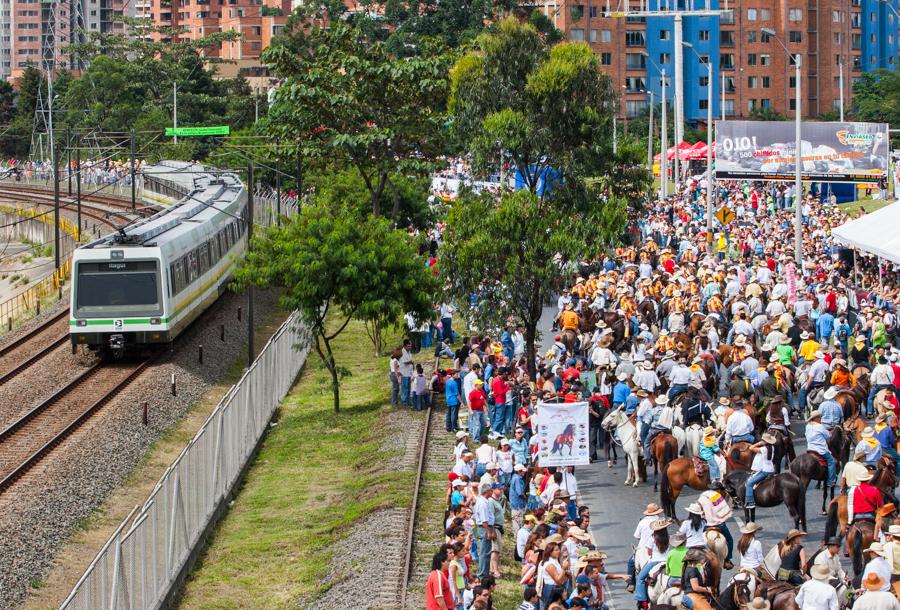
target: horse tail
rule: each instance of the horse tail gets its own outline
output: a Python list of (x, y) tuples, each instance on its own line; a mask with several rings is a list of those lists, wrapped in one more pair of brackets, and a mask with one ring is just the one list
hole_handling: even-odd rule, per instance
[(836, 536), (839, 528), (838, 509), (837, 502), (833, 500), (828, 506), (825, 528), (824, 539), (827, 540)]
[(674, 502), (672, 498), (672, 494), (671, 485), (668, 476), (668, 469), (671, 462), (666, 462), (661, 471), (660, 494), (660, 503), (665, 512), (666, 515), (674, 515)]
[[(669, 461), (670, 463), (674, 457), (674, 453), (672, 447), (672, 443), (666, 442), (663, 449), (663, 453), (662, 460), (665, 465), (668, 465)], [(676, 452), (677, 450), (677, 440), (676, 442)], [(675, 437), (672, 437), (673, 442)]]
[(864, 566), (863, 567), (862, 546), (862, 532), (858, 530), (855, 533), (851, 547), (851, 556), (855, 579), (859, 578), (862, 574)]

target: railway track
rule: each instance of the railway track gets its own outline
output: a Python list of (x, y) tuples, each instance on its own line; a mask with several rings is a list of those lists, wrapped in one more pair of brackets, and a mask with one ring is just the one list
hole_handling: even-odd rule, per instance
[(68, 329), (69, 311), (67, 307), (14, 341), (0, 348), (0, 384), (4, 383), (26, 370), (67, 341), (68, 337)]
[(19, 418), (0, 433), (0, 493), (5, 491), (49, 454), (57, 446), (82, 426), (98, 411), (133, 381), (157, 356), (152, 356), (137, 362), (120, 362), (109, 364), (96, 364), (81, 373), (62, 388)]
[[(130, 214), (132, 209), (131, 200), (116, 196), (93, 194), (86, 195), (82, 193), (82, 206), (86, 202), (91, 202), (122, 210)], [(15, 185), (14, 190), (16, 191), (48, 198), (52, 201), (53, 197), (52, 190), (31, 185), (25, 185), (21, 186)], [(160, 209), (155, 206), (149, 206), (141, 201), (135, 208), (136, 213), (142, 216), (149, 216)], [(67, 194), (60, 197), (61, 202), (72, 203), (74, 204), (75, 200), (73, 196)], [(4, 183), (0, 183), (1, 190)]]

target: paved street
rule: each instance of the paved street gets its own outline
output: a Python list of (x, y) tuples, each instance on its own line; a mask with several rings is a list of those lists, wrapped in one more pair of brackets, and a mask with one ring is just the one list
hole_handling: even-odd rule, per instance
[[(620, 452), (619, 464), (610, 470), (604, 460), (575, 470), (583, 502), (591, 508), (593, 534), (600, 548), (610, 556), (606, 563), (609, 572), (624, 573), (635, 540), (631, 536), (648, 502), (659, 502), (659, 494), (653, 492), (652, 473), (649, 482), (634, 488), (624, 486), (625, 466)], [(757, 520), (764, 528), (759, 537), (765, 553), (794, 525), (786, 507), (780, 506), (773, 508), (757, 508)], [(809, 554), (818, 547), (824, 535), (825, 516), (820, 516), (821, 492), (811, 484), (807, 496), (807, 518), (809, 522), (809, 536), (805, 545)], [(611, 581), (609, 605), (612, 610), (634, 608), (634, 602), (622, 581)], [(699, 493), (686, 487), (677, 502), (679, 520), (686, 518), (685, 508)], [(728, 524), (736, 544), (740, 535), (738, 529), (743, 523), (743, 510), (736, 510), (734, 519)], [(805, 451), (802, 422), (794, 424), (793, 431), (802, 435), (794, 438), (798, 455)], [(849, 559), (842, 558), (844, 569), (850, 570)], [(723, 587), (729, 577), (729, 573), (723, 577)], [(733, 562), (739, 563), (737, 551)], [(677, 528), (672, 526), (670, 534)]]

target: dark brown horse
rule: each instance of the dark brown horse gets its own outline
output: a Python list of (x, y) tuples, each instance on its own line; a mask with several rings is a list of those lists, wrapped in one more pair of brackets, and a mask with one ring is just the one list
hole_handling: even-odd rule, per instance
[(853, 570), (853, 586), (859, 587), (865, 564), (863, 553), (877, 538), (876, 533), (882, 531), (882, 527), (893, 523), (893, 504), (888, 504), (877, 512), (874, 522), (867, 520), (855, 520), (849, 527), (847, 533), (847, 547), (850, 554)]
[(664, 470), (665, 466), (678, 456), (678, 446), (677, 441), (672, 434), (662, 432), (654, 437), (650, 445), (650, 451), (654, 464), (654, 491), (658, 490), (659, 473)]
[(790, 471), (796, 475), (800, 480), (805, 490), (808, 486), (809, 482), (813, 480), (821, 482), (823, 491), (821, 513), (825, 515), (830, 492), (832, 500), (834, 496), (835, 485), (827, 486), (828, 472), (827, 465), (823, 464), (817, 454), (810, 452), (802, 454), (792, 461), (790, 465)]
[[(894, 490), (898, 482), (893, 464), (889, 458), (882, 457), (878, 463), (873, 477), (869, 483), (881, 491), (883, 500), (887, 504), (896, 504)], [(828, 507), (828, 514), (825, 527), (825, 539), (837, 536), (839, 532), (841, 536), (847, 535), (847, 522), (848, 518), (847, 505), (847, 495), (839, 495), (832, 500)]]
[(798, 610), (799, 608), (796, 602), (797, 587), (783, 581), (774, 580), (776, 581), (769, 581), (761, 582), (756, 591), (756, 596), (761, 597), (769, 602), (771, 610)]
[(637, 307), (637, 311), (641, 318), (649, 327), (659, 323), (658, 310), (657, 303), (651, 298), (645, 298)]
[[(754, 497), (757, 507), (773, 507), (784, 503), (794, 521), (794, 526), (799, 529), (804, 529), (806, 525), (805, 490), (797, 476), (789, 472), (784, 472), (767, 478), (756, 485), (754, 489)], [(738, 470), (726, 475), (724, 482), (724, 491), (736, 502), (742, 506), (745, 497), (745, 485), (750, 476), (750, 471)], [(755, 521), (755, 508), (745, 509), (745, 521)]]
[(681, 457), (667, 463), (662, 470), (662, 481), (660, 487), (660, 504), (668, 517), (676, 519), (676, 502), (683, 488), (687, 486), (698, 491), (708, 490), (710, 481), (708, 471), (704, 472), (702, 477), (698, 477), (691, 458)]

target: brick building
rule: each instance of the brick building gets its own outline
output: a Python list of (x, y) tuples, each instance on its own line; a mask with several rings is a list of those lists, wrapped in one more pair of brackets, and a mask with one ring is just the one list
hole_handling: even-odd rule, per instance
[[(677, 0), (681, 9), (729, 8), (732, 12), (720, 17), (684, 17), (683, 40), (691, 44), (700, 58), (689, 49), (684, 49), (683, 60), (685, 122), (706, 122), (707, 107), (707, 68), (700, 60), (711, 62), (713, 77), (713, 116), (733, 118), (745, 117), (755, 108), (768, 108), (788, 116), (795, 116), (795, 67), (780, 44), (761, 30), (772, 29), (792, 54), (801, 54), (802, 116), (816, 117), (836, 109), (840, 100), (839, 67), (843, 63), (845, 108), (849, 105), (853, 80), (864, 72), (881, 68), (896, 69), (898, 50), (898, 0), (742, 0), (719, 6), (719, 0), (700, 1)], [(590, 0), (560, 0), (554, 4), (538, 5), (569, 40), (584, 40), (595, 50), (622, 94), (621, 117), (638, 115), (649, 103), (649, 91), (653, 91), (657, 105), (661, 94), (661, 70), (666, 69), (670, 104), (674, 94), (674, 17), (604, 17), (610, 5)], [(650, 0), (645, 10), (665, 11), (676, 6)]]

